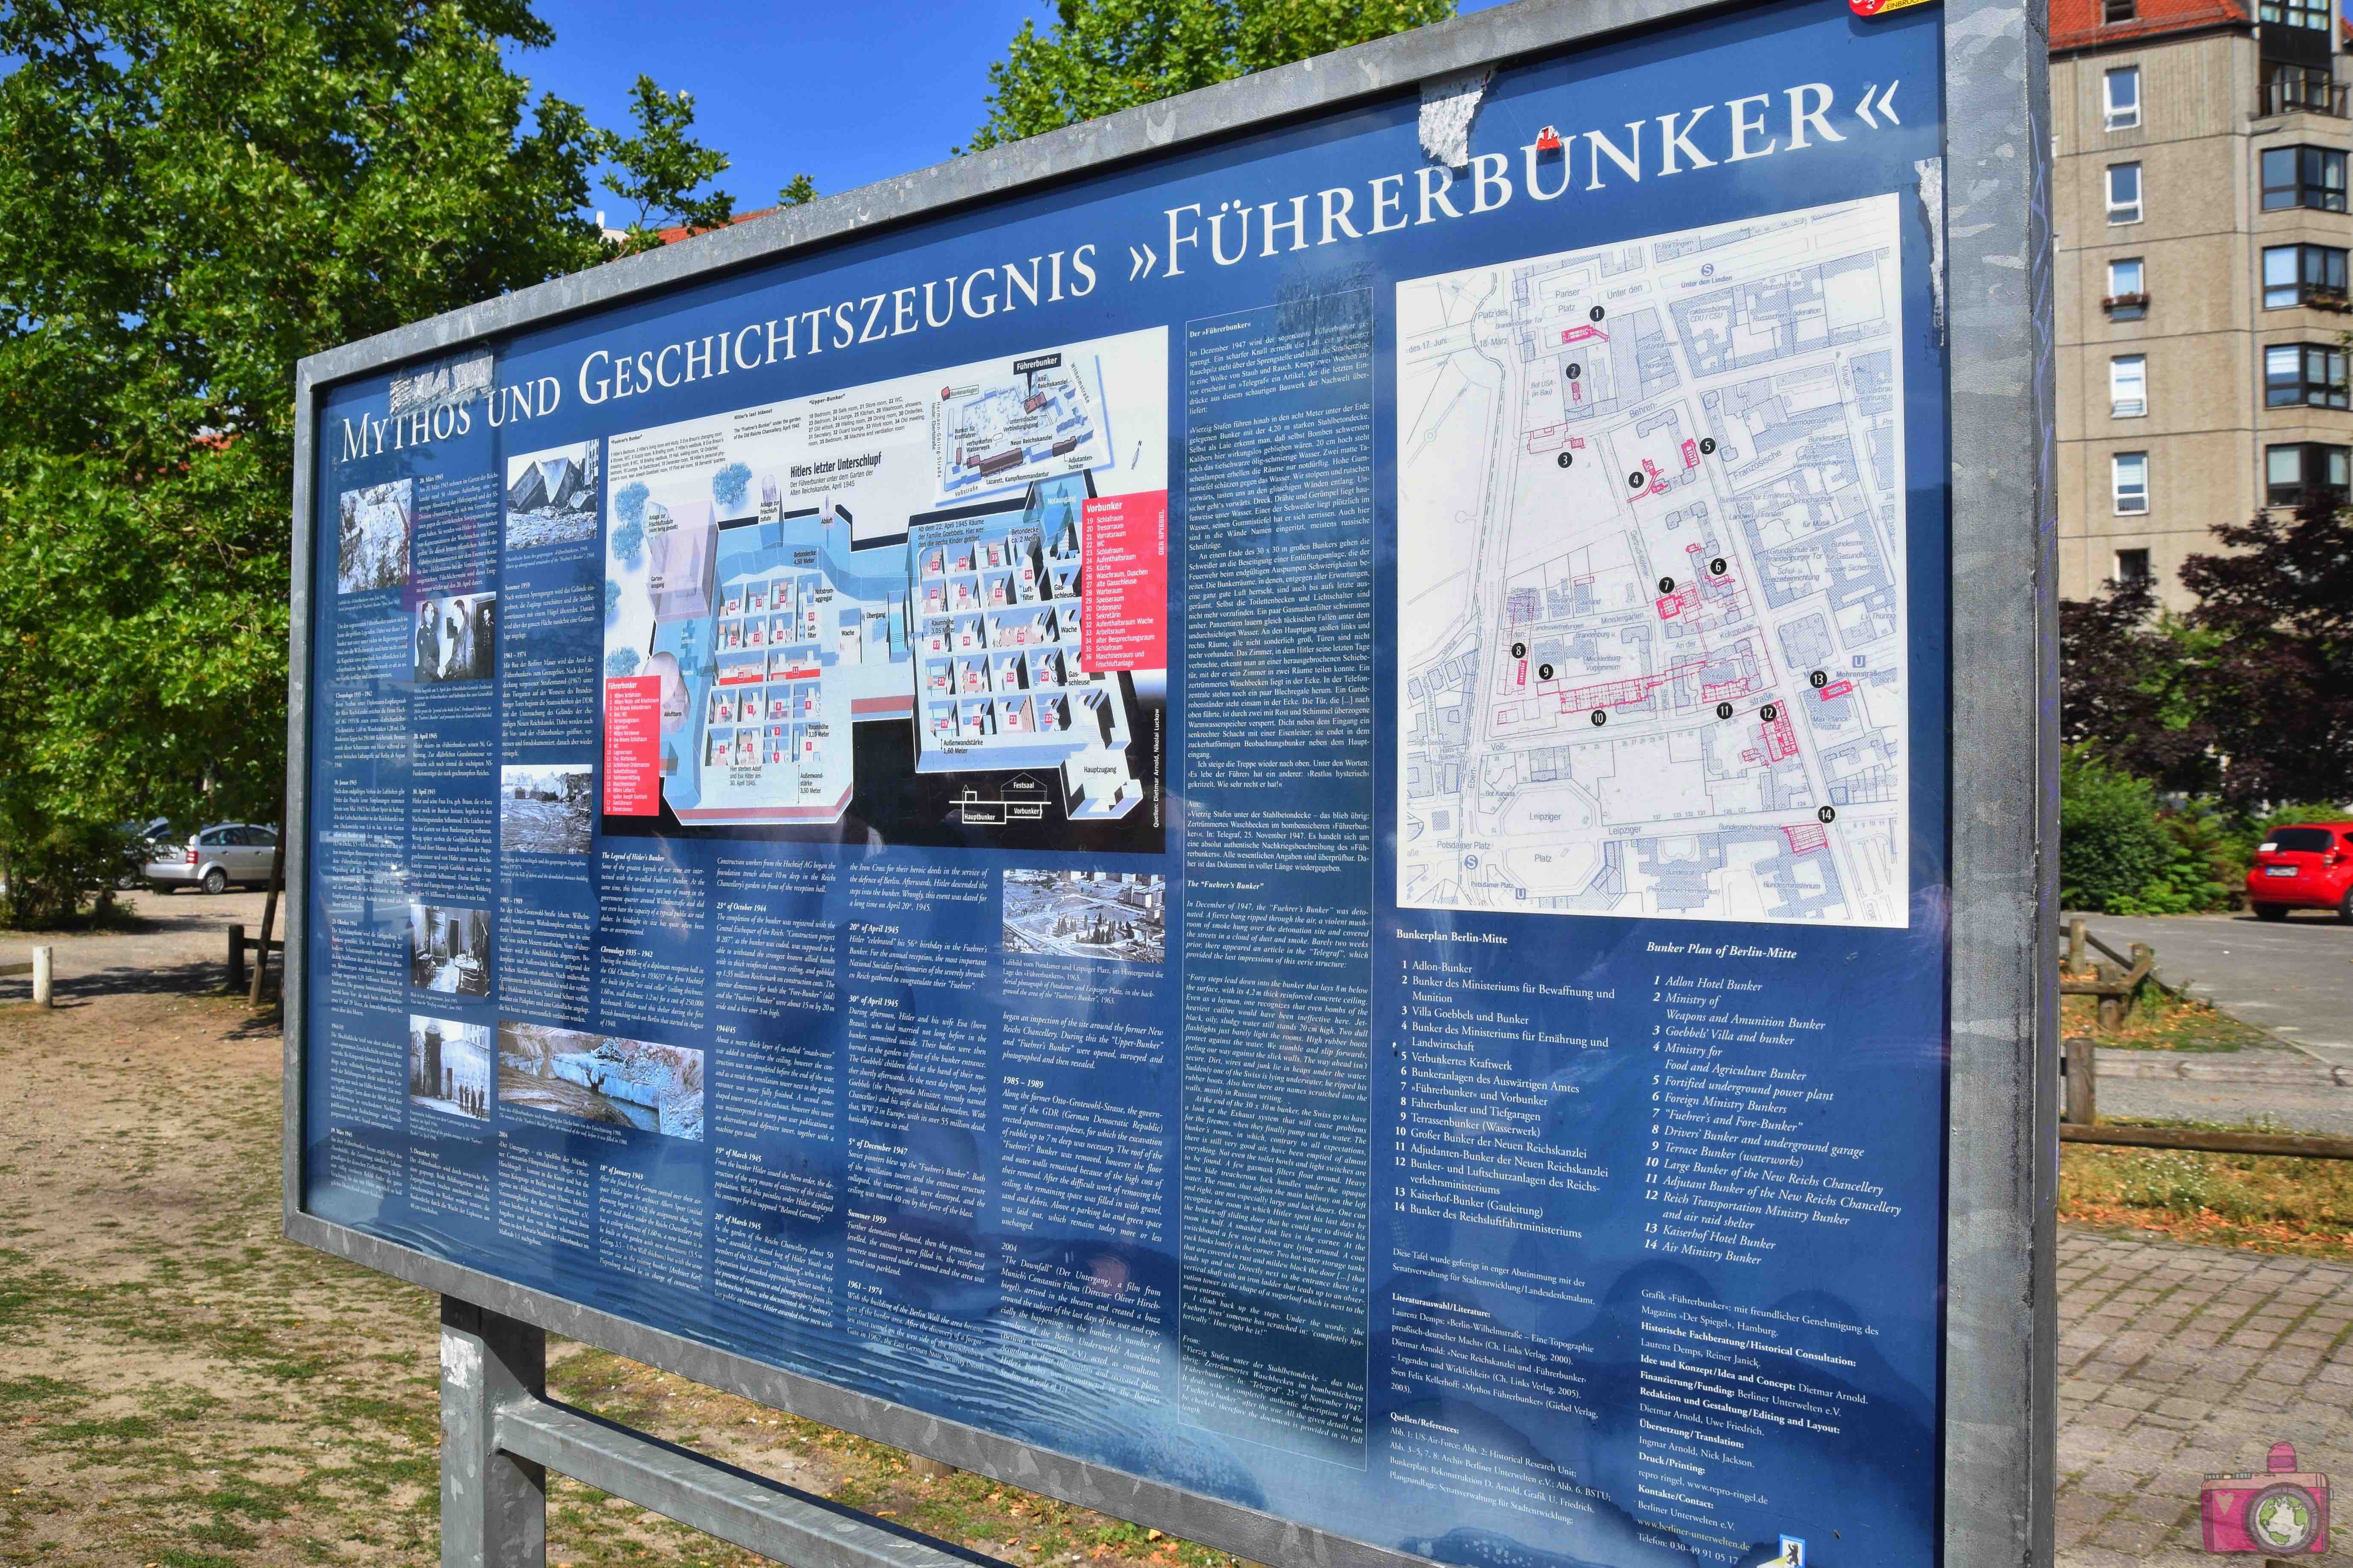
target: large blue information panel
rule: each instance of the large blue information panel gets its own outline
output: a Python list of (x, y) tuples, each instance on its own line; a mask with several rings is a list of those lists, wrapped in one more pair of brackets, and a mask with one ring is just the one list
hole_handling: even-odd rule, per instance
[(1463, 1563), (1928, 1565), (1940, 1556), (1949, 689), (1940, 15), (1926, 6), (1869, 22), (1817, 0), (1740, 13), (1231, 137), (802, 253), (328, 389), (315, 438), (301, 1206), (339, 1225), (837, 1385), (1377, 1545)]

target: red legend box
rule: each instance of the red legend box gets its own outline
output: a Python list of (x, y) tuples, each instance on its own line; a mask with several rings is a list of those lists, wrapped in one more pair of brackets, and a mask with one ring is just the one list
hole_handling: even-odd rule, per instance
[(1086, 500), (1082, 508), (1084, 565), (1082, 585), (1082, 610), (1081, 665), (1088, 672), (1158, 669), (1166, 668), (1167, 512), (1166, 489)]
[(614, 816), (653, 816), (659, 813), (659, 678), (653, 675), (607, 679), (606, 699), (605, 813)]

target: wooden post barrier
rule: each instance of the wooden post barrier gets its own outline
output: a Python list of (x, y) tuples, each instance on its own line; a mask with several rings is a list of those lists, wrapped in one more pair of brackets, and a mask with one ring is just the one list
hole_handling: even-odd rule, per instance
[[(2122, 1028), (2141, 985), (2150, 980), (2155, 953), (2146, 944), (2133, 943), (2128, 967), (2120, 973), (2094, 961), (2087, 977), (2072, 963), (2059, 988), (2062, 995), (2087, 994), (2098, 998), (2097, 1023), (2103, 1032), (2113, 1033)], [(2094, 944), (2114, 956), (2113, 952), (2094, 940)], [(2074, 931), (2081, 931), (2082, 921), (2074, 921)], [(2070, 951), (2075, 947), (2071, 931)]]
[(254, 952), (257, 969), (266, 965), (268, 953), (274, 951), (283, 954), (284, 943), (280, 941), (267, 941), (248, 936), (243, 923), (230, 923), (227, 927), (227, 987), (232, 991), (248, 990), (250, 979), (246, 965), (246, 954), (249, 951)]
[(2088, 1125), (2096, 1121), (2096, 1047), (2090, 1037), (2077, 1037), (2063, 1040), (2062, 1072), (2063, 1077), (2062, 1123)]
[[(285, 836), (281, 829), (273, 855), (271, 870), (261, 922), (259, 942), (248, 994), (248, 1006), (257, 1009), (261, 1005), (269, 966), (268, 954), (272, 949), (271, 936), (284, 878)], [(283, 983), (281, 963), (281, 987)]]

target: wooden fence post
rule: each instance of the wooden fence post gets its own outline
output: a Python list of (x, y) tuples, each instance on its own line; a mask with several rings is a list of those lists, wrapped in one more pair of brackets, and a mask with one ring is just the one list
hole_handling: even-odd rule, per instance
[[(274, 854), (248, 995), (248, 1007), (259, 1008), (261, 1005), (269, 965), (269, 947), (278, 902), (283, 884), (286, 839), (281, 826)], [(282, 989), (284, 970), (281, 961), (280, 984)]]

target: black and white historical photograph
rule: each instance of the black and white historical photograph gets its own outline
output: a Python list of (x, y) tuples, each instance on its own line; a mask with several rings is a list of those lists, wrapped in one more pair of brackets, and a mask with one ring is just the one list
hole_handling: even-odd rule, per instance
[(403, 586), (409, 579), (411, 534), (414, 514), (412, 480), (404, 479), (375, 486), (343, 491), (339, 505), (338, 593), (343, 594)]
[(409, 1019), (410, 1100), (413, 1104), (482, 1121), (489, 1121), (492, 1085), (490, 1029), (488, 1025), (412, 1015)]
[(533, 766), (507, 765), (501, 769), (500, 798), (501, 847), (505, 853), (586, 855), (591, 847), (591, 824), (594, 808), (594, 769), (585, 763)]
[(535, 452), (508, 460), (504, 540), (509, 550), (589, 540), (596, 535), (599, 523), (599, 441), (593, 439), (576, 445)]
[(1001, 947), (1004, 952), (1161, 964), (1165, 956), (1165, 878), (1159, 875), (1095, 870), (1009, 868), (1004, 873)]
[(701, 1050), (620, 1037), (502, 1020), (499, 1026), (498, 1097), (508, 1105), (660, 1133), (698, 1142), (703, 1139), (703, 1054)]
[(412, 986), (417, 990), (480, 997), (490, 994), (490, 914), (483, 910), (412, 902), (409, 907)]
[(495, 673), (496, 627), (496, 594), (485, 592), (424, 601), (417, 607), (416, 621), (416, 681), (424, 684), (488, 679)]

